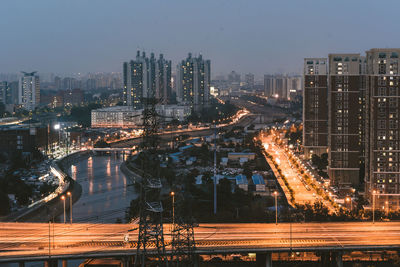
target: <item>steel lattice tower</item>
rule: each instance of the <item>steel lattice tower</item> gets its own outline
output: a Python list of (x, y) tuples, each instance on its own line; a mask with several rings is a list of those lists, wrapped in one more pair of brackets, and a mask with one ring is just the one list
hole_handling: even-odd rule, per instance
[[(158, 138), (157, 134), (158, 120), (155, 106), (157, 102), (153, 94), (149, 98), (144, 98), (143, 125), (143, 138), (141, 146), (142, 150), (141, 155), (143, 173), (140, 188), (140, 210), (139, 229), (137, 249), (137, 256), (135, 261), (136, 265), (140, 262), (143, 267), (149, 261), (148, 257), (153, 258), (158, 266), (167, 266), (167, 259), (165, 256), (165, 249), (162, 216), (163, 209), (160, 196), (162, 186), (160, 178), (154, 178), (151, 173), (153, 173), (154, 164), (158, 164), (158, 154), (156, 153), (158, 145)], [(152, 249), (151, 253), (148, 248)]]
[(176, 201), (175, 218), (172, 231), (172, 259), (177, 265), (184, 266), (192, 266), (195, 260), (194, 256), (195, 246), (194, 234), (193, 225), (193, 219), (191, 210), (192, 202), (188, 196), (184, 192), (180, 191), (176, 196)]

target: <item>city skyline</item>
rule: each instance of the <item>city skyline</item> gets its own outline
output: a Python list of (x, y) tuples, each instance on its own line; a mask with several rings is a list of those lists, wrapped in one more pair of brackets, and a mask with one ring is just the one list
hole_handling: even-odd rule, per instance
[[(0, 72), (17, 72), (24, 69), (31, 69), (40, 72), (68, 73), (81, 72), (121, 72), (120, 62), (124, 61), (128, 55), (134, 56), (137, 49), (144, 50), (148, 53), (163, 53), (175, 64), (189, 52), (195, 55), (201, 54), (212, 60), (215, 75), (228, 72), (233, 69), (240, 73), (252, 72), (258, 77), (266, 73), (301, 73), (303, 58), (310, 56), (322, 56), (330, 52), (338, 53), (364, 51), (372, 47), (396, 47), (399, 41), (394, 35), (389, 43), (386, 39), (376, 39), (371, 32), (389, 33), (395, 31), (395, 23), (388, 23), (397, 8), (389, 8), (384, 15), (374, 14), (378, 4), (373, 1), (364, 1), (362, 5), (340, 1), (347, 4), (345, 9), (337, 2), (328, 5), (312, 1), (301, 3), (258, 2), (254, 5), (249, 5), (244, 2), (221, 1), (215, 2), (208, 1), (200, 3), (150, 1), (143, 3), (129, 3), (125, 1), (96, 1), (95, 9), (90, 1), (70, 1), (66, 3), (55, 3), (44, 0), (33, 3), (25, 3), (10, 1), (3, 2), (3, 7), (9, 11), (0, 18), (0, 27), (7, 41), (2, 44)], [(193, 12), (207, 14), (193, 23), (191, 19)], [(152, 14), (151, 19), (144, 23), (146, 14)], [(393, 1), (387, 1), (394, 6), (399, 4)], [(143, 10), (135, 13), (132, 17), (132, 10)], [(357, 10), (358, 16), (353, 16), (353, 11)], [(303, 31), (311, 26), (313, 31)], [(372, 23), (379, 18), (380, 24)], [(188, 21), (183, 26), (180, 21)], [(371, 15), (376, 18), (372, 22)], [(386, 25), (384, 29), (378, 26)]]

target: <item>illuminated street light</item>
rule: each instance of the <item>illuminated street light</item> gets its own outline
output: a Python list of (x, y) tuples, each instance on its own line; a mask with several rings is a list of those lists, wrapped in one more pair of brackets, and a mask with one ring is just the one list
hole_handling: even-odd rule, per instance
[(175, 193), (173, 191), (169, 194), (172, 196), (172, 224), (173, 230), (175, 230), (174, 225), (174, 216), (175, 200)]
[(389, 214), (389, 205), (388, 201), (385, 201), (386, 208), (387, 218)]
[(66, 213), (65, 200), (65, 196), (63, 196), (65, 195), (61, 196), (61, 198), (63, 201), (63, 205), (64, 211), (63, 216), (64, 214), (63, 220), (64, 218), (64, 225), (66, 222)]
[(353, 209), (352, 205), (352, 201), (351, 197), (347, 196), (345, 199), (346, 202), (350, 203), (350, 208), (351, 206), (350, 211), (354, 210)]
[(374, 189), (372, 193), (373, 195), (373, 205), (372, 210), (373, 208), (373, 215), (372, 213), (373, 217), (373, 225), (375, 222), (375, 198), (376, 192)]

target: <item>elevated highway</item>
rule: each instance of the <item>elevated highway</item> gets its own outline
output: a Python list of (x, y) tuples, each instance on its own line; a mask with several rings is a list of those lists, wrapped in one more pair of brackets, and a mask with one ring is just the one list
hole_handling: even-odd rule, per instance
[[(294, 251), (335, 251), (396, 250), (400, 250), (400, 222), (380, 222), (373, 224), (369, 222), (339, 222), (337, 223), (312, 223), (250, 224), (203, 224), (195, 228), (196, 253), (201, 254), (236, 253), (260, 253)], [(130, 231), (138, 225), (126, 224), (74, 224), (18, 223), (0, 223), (0, 262), (6, 262), (26, 260), (46, 260), (50, 257), (54, 259), (64, 259), (96, 257), (134, 255), (136, 251), (137, 230)], [(164, 226), (168, 254), (170, 251), (170, 224)], [(128, 233), (130, 242), (124, 242), (124, 237)]]
[[(207, 128), (197, 128), (180, 130), (172, 131), (165, 131), (159, 134), (160, 138), (163, 140), (170, 140), (174, 137), (182, 135), (197, 136), (205, 136), (213, 134), (214, 131), (212, 127)], [(256, 116), (252, 114), (247, 114), (240, 119), (236, 122), (231, 124), (220, 125), (217, 127), (224, 129), (230, 129), (236, 126), (242, 126), (244, 127), (249, 125), (255, 120)], [(140, 144), (142, 137), (136, 137), (135, 138), (127, 139), (110, 143), (111, 148), (128, 148)]]

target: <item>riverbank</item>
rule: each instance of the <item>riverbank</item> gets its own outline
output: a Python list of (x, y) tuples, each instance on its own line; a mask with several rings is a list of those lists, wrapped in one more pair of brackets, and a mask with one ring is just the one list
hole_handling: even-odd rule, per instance
[[(12, 213), (1, 219), (1, 221), (24, 222), (42, 222), (53, 221), (63, 213), (63, 202), (60, 197), (68, 192), (71, 192), (72, 198), (72, 203), (78, 201), (82, 193), (82, 187), (67, 174), (67, 169), (75, 162), (90, 155), (91, 151), (79, 151), (62, 158), (56, 161), (52, 167), (54, 172), (58, 174), (61, 178), (62, 182), (55, 192), (53, 192), (54, 196), (48, 196), (24, 209), (17, 212)], [(70, 201), (67, 198), (66, 203), (66, 209), (69, 210)]]

